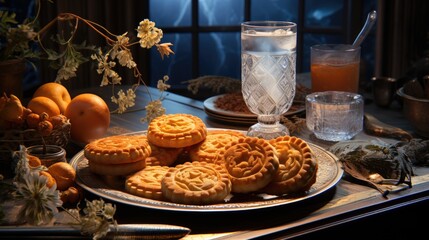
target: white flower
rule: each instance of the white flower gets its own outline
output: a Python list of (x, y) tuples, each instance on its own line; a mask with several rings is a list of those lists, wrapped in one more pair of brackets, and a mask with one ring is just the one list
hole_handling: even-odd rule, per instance
[(170, 85), (165, 83), (169, 80), (169, 78), (166, 74), (163, 78), (163, 79), (158, 80), (157, 84), (157, 88), (162, 92), (167, 90), (172, 86)]
[(50, 188), (46, 186), (47, 181), (47, 177), (39, 174), (39, 171), (32, 171), (25, 175), (23, 182), (13, 182), (17, 188), (16, 197), (19, 203), (23, 205), (22, 209), (20, 211), (18, 216), (20, 219), (24, 219), (30, 224), (36, 225), (47, 224), (59, 210), (56, 208), (62, 206), (62, 202), (60, 199), (60, 195), (58, 190), (56, 190), (56, 186)]
[(131, 52), (129, 49), (124, 49), (126, 50), (120, 50), (117, 54), (116, 58), (117, 58), (120, 64), (120, 65), (125, 66), (131, 69), (132, 68), (136, 67), (136, 63), (133, 60)]
[(145, 107), (146, 111), (146, 116), (140, 120), (143, 122), (150, 122), (155, 118), (164, 114), (165, 114), (165, 109), (162, 105), (162, 101), (160, 99), (149, 102)]
[(175, 53), (171, 50), (170, 46), (172, 46), (172, 44), (170, 43), (161, 43), (163, 44), (158, 44), (157, 46), (157, 50), (158, 50), (160, 54), (162, 59), (164, 58), (164, 55), (169, 56), (172, 52), (173, 54)]
[(139, 42), (141, 47), (144, 48), (150, 48), (156, 44), (160, 42), (161, 38), (163, 37), (163, 33), (162, 30), (155, 27), (155, 23), (146, 19), (144, 19), (144, 20), (140, 22), (138, 27), (137, 30), (138, 34), (137, 37), (140, 38)]
[(100, 239), (106, 235), (110, 228), (110, 224), (113, 224), (116, 228), (117, 224), (113, 217), (116, 211), (116, 207), (109, 203), (105, 203), (102, 199), (98, 200), (94, 200), (91, 202), (86, 199), (86, 207), (83, 211), (84, 215), (80, 218), (81, 224), (81, 232), (84, 234), (88, 234), (93, 236), (93, 239)]
[(129, 38), (125, 36), (128, 34), (126, 33), (122, 34), (124, 35), (117, 36), (117, 40), (114, 44), (111, 51), (111, 57), (113, 61), (116, 57), (117, 58), (121, 66), (125, 66), (131, 69), (137, 66), (133, 59), (131, 52), (128, 47), (129, 42)]
[(99, 74), (103, 74), (102, 80), (100, 86), (105, 86), (110, 84), (121, 84), (122, 79), (116, 71), (112, 70), (113, 67), (115, 67), (116, 63), (112, 61), (108, 61), (109, 57), (109, 55), (107, 52), (104, 56), (101, 51), (100, 49), (98, 53), (99, 54), (95, 54), (91, 55), (92, 59), (97, 61), (98, 62), (98, 66), (97, 73)]
[(65, 61), (64, 65), (58, 70), (55, 82), (61, 82), (61, 80), (67, 80), (71, 78), (76, 77), (76, 72), (78, 68), (79, 65), (80, 64), (74, 61)]
[(118, 98), (117, 98), (114, 96), (111, 97), (111, 101), (117, 104), (118, 104), (118, 113), (122, 113), (125, 112), (126, 109), (135, 105), (135, 101), (136, 95), (133, 89), (128, 89), (126, 95), (122, 89), (118, 91)]

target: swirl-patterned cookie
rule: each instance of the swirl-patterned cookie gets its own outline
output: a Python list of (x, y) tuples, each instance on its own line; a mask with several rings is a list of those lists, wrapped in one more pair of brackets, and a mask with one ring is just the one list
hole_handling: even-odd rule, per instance
[(200, 205), (207, 204), (213, 204), (223, 202), (224, 200), (229, 194), (231, 190), (231, 183), (227, 173), (222, 166), (204, 162), (187, 162), (169, 169), (161, 183), (162, 187), (163, 196), (170, 201), (176, 203)]
[(221, 151), (220, 155), (223, 159), (225, 167), (230, 176), (232, 184), (232, 192), (243, 193), (254, 192), (264, 187), (272, 180), (278, 169), (279, 163), (275, 150), (269, 143), (268, 141), (260, 138), (252, 137), (242, 137), (226, 146), (225, 150)]
[(205, 140), (199, 144), (193, 147), (189, 151), (189, 156), (192, 161), (200, 161), (204, 162), (215, 163), (220, 151), (228, 144), (233, 141), (237, 141), (239, 137), (245, 137), (241, 132), (229, 130), (209, 130)]
[(290, 193), (294, 193), (308, 190), (315, 182), (318, 165), (317, 161), (313, 155), (312, 151), (306, 142), (300, 138), (287, 136), (283, 136), (269, 141), (276, 149), (279, 155), (279, 160), (280, 164), (279, 169), (273, 180), (263, 189), (261, 191), (269, 194), (280, 195)]
[(98, 139), (91, 142), (86, 145), (84, 149), (84, 155), (90, 162), (94, 162), (100, 164), (120, 164), (136, 162), (144, 159), (151, 154), (151, 150), (148, 142), (146, 136), (142, 135), (116, 135)]
[(161, 181), (169, 169), (169, 167), (165, 166), (147, 166), (147, 167), (127, 177), (125, 183), (125, 190), (131, 194), (147, 198), (158, 200), (162, 200), (163, 198), (161, 187)]
[(203, 121), (199, 118), (195, 116), (187, 114), (166, 114), (153, 119), (150, 123), (148, 127), (147, 136), (149, 141), (153, 144), (162, 147), (175, 148), (179, 148), (188, 147), (192, 145), (196, 144), (202, 141), (206, 138), (207, 133), (207, 129)]

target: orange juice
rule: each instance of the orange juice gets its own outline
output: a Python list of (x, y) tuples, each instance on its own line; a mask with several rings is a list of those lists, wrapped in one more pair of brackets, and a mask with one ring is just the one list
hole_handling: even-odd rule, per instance
[(311, 64), (311, 72), (312, 92), (333, 91), (358, 92), (359, 78), (359, 62), (353, 62), (348, 64), (340, 65), (331, 65), (316, 63)]

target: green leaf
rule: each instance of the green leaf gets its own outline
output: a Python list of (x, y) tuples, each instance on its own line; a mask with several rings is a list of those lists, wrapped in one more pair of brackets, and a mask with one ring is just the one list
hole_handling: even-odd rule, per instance
[(0, 32), (3, 36), (6, 33), (11, 26), (12, 24), (16, 24), (18, 23), (15, 18), (16, 16), (16, 14), (14, 13), (10, 13), (6, 11), (0, 11)]

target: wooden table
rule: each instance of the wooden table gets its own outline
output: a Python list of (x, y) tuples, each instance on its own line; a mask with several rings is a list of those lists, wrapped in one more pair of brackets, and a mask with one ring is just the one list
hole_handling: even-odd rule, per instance
[[(192, 232), (183, 239), (286, 239), (291, 237), (306, 239), (325, 237), (337, 239), (351, 236), (355, 238), (362, 237), (369, 235), (369, 230), (373, 232), (372, 238), (379, 236), (384, 238), (389, 237), (410, 236), (424, 233), (426, 229), (417, 229), (418, 223), (416, 217), (424, 217), (428, 214), (429, 198), (429, 170), (425, 168), (416, 168), (417, 176), (413, 177), (413, 187), (396, 193), (391, 193), (386, 200), (378, 191), (369, 187), (351, 182), (343, 178), (332, 188), (322, 194), (293, 204), (249, 211), (236, 211), (224, 213), (214, 212), (178, 212), (139, 207), (114, 202), (117, 207), (117, 212), (115, 216), (119, 224), (134, 223), (158, 223), (178, 225), (190, 228)], [(174, 94), (168, 93), (163, 103), (166, 108), (167, 114), (174, 113), (187, 113), (200, 117), (209, 128), (228, 128), (246, 130), (249, 126), (241, 125), (233, 125), (226, 122), (220, 122), (208, 117), (204, 111), (203, 102)], [(111, 124), (108, 134), (119, 134), (144, 130), (148, 127), (139, 121), (144, 115), (144, 107), (148, 101), (148, 96), (144, 87), (139, 87), (137, 94), (136, 106), (122, 114), (111, 114)], [(399, 126), (406, 130), (413, 131), (398, 108), (382, 109), (368, 103), (364, 109), (387, 123)], [(102, 89), (86, 89), (72, 93), (75, 95), (82, 92), (96, 92), (110, 103), (110, 88)], [(316, 141), (308, 132), (304, 132), (297, 136), (324, 147), (329, 146), (321, 142)], [(68, 157), (81, 150), (81, 146), (71, 145), (68, 151)], [(370, 139), (374, 137), (361, 133), (355, 138), (360, 139)], [(156, 89), (148, 88), (155, 98), (160, 94)], [(92, 198), (99, 198), (87, 192), (85, 197)], [(383, 139), (387, 141), (395, 141), (391, 139)]]
[[(336, 186), (323, 194), (292, 205), (252, 211), (221, 213), (191, 213), (173, 212), (135, 207), (118, 204), (117, 218), (120, 223), (165, 223), (189, 227), (193, 232), (184, 239), (244, 239), (261, 238), (265, 239), (294, 237), (299, 236), (317, 236), (324, 234), (332, 233), (334, 229), (354, 229), (354, 236), (363, 236), (364, 229), (375, 229), (371, 224), (380, 219), (380, 226), (384, 226), (383, 222), (401, 227), (410, 228), (416, 226), (416, 222), (410, 223), (411, 219), (399, 219), (399, 212), (403, 218), (409, 216), (402, 211), (413, 210), (412, 215), (428, 214), (429, 186), (429, 170), (425, 168), (416, 168), (417, 176), (413, 177), (413, 188), (395, 193), (391, 193), (386, 200), (379, 192), (371, 188), (351, 182), (345, 179), (340, 180)], [(200, 117), (209, 128), (230, 128), (242, 130), (246, 130), (249, 126), (232, 124), (217, 121), (209, 117), (204, 111), (203, 102), (174, 94), (169, 92), (162, 104), (166, 107), (167, 114), (174, 113), (187, 113)], [(142, 87), (138, 89), (137, 105), (127, 113), (112, 115), (112, 120), (110, 132), (112, 134), (145, 130), (148, 126), (139, 122), (144, 113), (143, 108), (148, 103), (146, 89)], [(394, 105), (389, 109), (383, 109), (371, 104), (366, 104), (365, 110), (385, 122), (412, 132), (412, 128), (402, 114), (399, 106)], [(330, 145), (312, 138), (309, 132), (305, 131), (297, 136), (324, 147), (328, 147)], [(395, 230), (385, 226), (384, 230), (378, 233), (387, 236)], [(362, 132), (355, 139), (365, 139), (376, 138)], [(151, 95), (158, 97), (157, 89), (150, 88)], [(382, 139), (388, 142), (397, 141), (390, 139)], [(364, 227), (360, 230), (355, 228), (358, 226)], [(417, 211), (421, 206), (424, 211)], [(396, 232), (393, 236), (400, 234)], [(383, 218), (384, 214), (388, 218)]]

